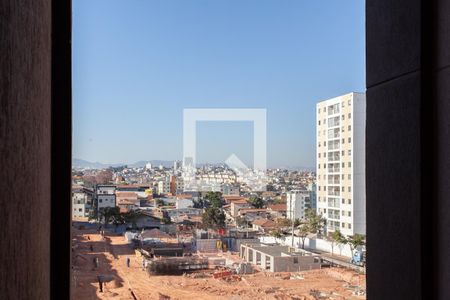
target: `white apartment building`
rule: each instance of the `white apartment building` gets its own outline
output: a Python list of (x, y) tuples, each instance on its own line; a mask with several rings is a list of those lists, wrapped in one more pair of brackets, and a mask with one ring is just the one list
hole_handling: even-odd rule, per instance
[(310, 197), (312, 192), (305, 190), (293, 190), (286, 193), (286, 202), (287, 208), (286, 210), (287, 214), (287, 218), (293, 221), (296, 219), (305, 219), (305, 210), (311, 207), (311, 201)]
[(96, 197), (97, 209), (99, 209), (107, 207), (115, 207), (116, 205), (116, 186), (112, 185), (97, 185), (96, 188)]
[(93, 191), (89, 189), (82, 187), (72, 187), (72, 217), (81, 218), (88, 217), (92, 207), (94, 195)]
[(365, 210), (366, 206), (365, 185), (365, 135), (366, 113), (366, 97), (364, 93), (351, 93), (317, 103), (316, 109), (317, 143), (316, 147), (317, 195), (317, 213), (322, 215), (327, 221), (327, 233), (338, 229), (345, 235), (352, 235), (356, 233), (365, 234), (366, 228)]

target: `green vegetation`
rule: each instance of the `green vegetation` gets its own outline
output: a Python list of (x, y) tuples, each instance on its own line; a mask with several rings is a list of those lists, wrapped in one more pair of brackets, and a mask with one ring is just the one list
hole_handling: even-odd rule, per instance
[(211, 207), (217, 208), (221, 208), (223, 206), (222, 195), (220, 192), (208, 192), (205, 197), (205, 199), (207, 199)]
[(348, 242), (347, 241), (345, 237), (340, 231), (341, 230), (336, 230), (330, 234), (329, 237), (330, 243), (331, 241), (332, 253), (330, 254), (334, 255), (334, 246), (337, 245), (344, 245)]
[(365, 245), (365, 238), (363, 235), (359, 234), (354, 234), (353, 236), (349, 236), (346, 240), (346, 244), (348, 244), (350, 248), (352, 254), (352, 256), (354, 251), (357, 247)]
[(258, 208), (263, 208), (264, 206), (264, 200), (263, 202), (262, 198), (258, 197), (251, 197), (249, 200), (249, 202), (253, 207)]
[(282, 230), (277, 229), (275, 230), (270, 231), (269, 235), (274, 237), (277, 238), (281, 238), (283, 235), (281, 231)]
[(210, 207), (205, 210), (205, 211), (202, 216), (202, 220), (204, 228), (212, 228), (214, 229), (225, 228), (225, 216), (223, 212), (220, 208), (214, 207)]
[(325, 219), (318, 215), (317, 214), (315, 210), (311, 209), (307, 209), (305, 212), (305, 220), (301, 221), (300, 220), (296, 220), (294, 221), (300, 225), (297, 226), (298, 230), (298, 231), (297, 235), (301, 238), (302, 242), (302, 249), (304, 249), (304, 245), (306, 237), (311, 234), (315, 234), (319, 233), (322, 229), (325, 223)]
[(99, 218), (104, 221), (103, 222), (105, 227), (106, 228), (109, 223), (114, 223), (112, 224), (118, 225), (122, 220), (122, 216), (121, 216), (119, 207), (104, 207), (106, 208), (101, 208), (98, 210), (98, 214)]

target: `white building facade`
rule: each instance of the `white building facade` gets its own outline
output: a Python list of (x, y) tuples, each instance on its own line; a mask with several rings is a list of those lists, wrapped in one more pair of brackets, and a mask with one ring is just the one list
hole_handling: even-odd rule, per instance
[(305, 219), (305, 213), (306, 209), (311, 208), (310, 191), (304, 190), (294, 190), (286, 193), (286, 203), (287, 207), (286, 211), (287, 215), (287, 218), (294, 222), (297, 219)]
[(366, 228), (365, 211), (366, 207), (365, 184), (365, 135), (366, 113), (366, 96), (362, 93), (351, 93), (317, 103), (316, 110), (317, 142), (316, 146), (317, 198), (317, 213), (323, 216), (327, 221), (326, 232), (332, 232), (338, 229), (345, 235), (352, 235), (356, 233), (365, 234)]
[(93, 196), (93, 191), (83, 188), (73, 188), (72, 191), (72, 217), (79, 218), (83, 218), (88, 217), (90, 212), (92, 208)]
[(116, 205), (116, 186), (112, 185), (97, 185), (96, 190), (96, 199), (97, 209), (99, 209), (107, 207), (115, 207)]

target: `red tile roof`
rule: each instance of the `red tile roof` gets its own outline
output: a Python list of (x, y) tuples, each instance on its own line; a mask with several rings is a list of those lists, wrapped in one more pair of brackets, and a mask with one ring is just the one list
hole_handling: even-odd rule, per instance
[(269, 210), (276, 211), (286, 211), (287, 209), (287, 205), (285, 204), (273, 204), (275, 205), (270, 205), (267, 207)]
[(254, 221), (253, 220), (252, 224), (255, 225), (265, 228), (269, 228), (276, 227), (277, 224), (273, 221), (268, 219), (258, 219)]

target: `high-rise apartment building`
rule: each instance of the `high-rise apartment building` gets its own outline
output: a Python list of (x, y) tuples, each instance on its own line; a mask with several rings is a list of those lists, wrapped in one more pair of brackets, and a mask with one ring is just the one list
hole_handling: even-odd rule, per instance
[(287, 214), (287, 218), (294, 222), (297, 218), (301, 220), (305, 218), (305, 213), (306, 209), (311, 208), (311, 192), (307, 190), (294, 190), (286, 193), (286, 202), (287, 208), (286, 210)]
[(338, 229), (345, 235), (352, 235), (356, 233), (365, 234), (366, 228), (365, 210), (366, 206), (365, 185), (365, 134), (366, 112), (366, 98), (364, 93), (351, 93), (317, 103), (316, 110), (317, 142), (316, 146), (317, 196), (317, 213), (323, 216), (327, 221), (326, 231), (331, 232)]

